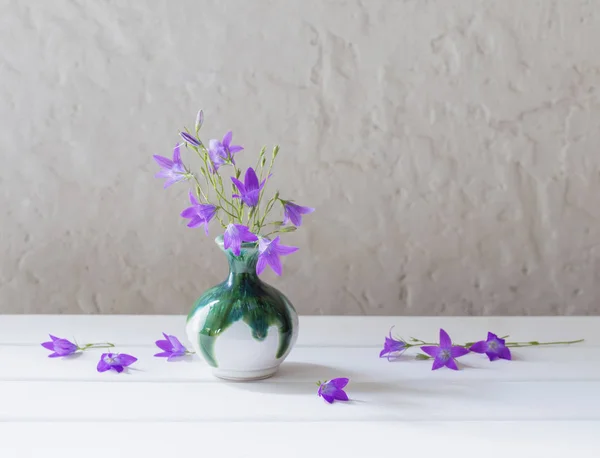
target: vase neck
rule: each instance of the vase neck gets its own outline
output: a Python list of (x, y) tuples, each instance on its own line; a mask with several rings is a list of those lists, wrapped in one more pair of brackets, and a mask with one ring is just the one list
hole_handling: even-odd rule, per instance
[(254, 242), (248, 243), (242, 243), (239, 256), (235, 256), (230, 249), (224, 249), (223, 236), (218, 236), (215, 241), (225, 254), (227, 258), (229, 266), (229, 282), (233, 281), (235, 277), (254, 278), (258, 278), (256, 271), (256, 267), (258, 259), (258, 244)]
[(256, 276), (256, 266), (258, 258), (258, 249), (243, 249), (239, 256), (235, 256), (230, 251), (226, 251), (225, 253), (227, 257), (229, 265), (229, 277), (241, 274), (247, 275)]

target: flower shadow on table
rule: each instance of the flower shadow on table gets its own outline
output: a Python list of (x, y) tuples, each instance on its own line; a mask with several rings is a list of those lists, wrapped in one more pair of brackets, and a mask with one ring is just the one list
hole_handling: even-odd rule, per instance
[(402, 380), (395, 381), (379, 381), (366, 374), (354, 371), (350, 372), (331, 366), (300, 362), (290, 362), (282, 364), (277, 374), (268, 379), (251, 382), (227, 382), (231, 387), (245, 391), (256, 392), (274, 395), (306, 395), (315, 396), (318, 390), (316, 383), (319, 380), (323, 381), (338, 377), (349, 377), (350, 381), (347, 391), (351, 399), (350, 404), (368, 402), (372, 404), (373, 394), (395, 394), (395, 401), (388, 397), (383, 397), (384, 401), (383, 408), (407, 406), (420, 403), (419, 398), (426, 397), (433, 395), (442, 397), (461, 395), (461, 387), (445, 384), (443, 390), (437, 384), (419, 385)]
[(194, 363), (198, 362), (198, 360), (193, 353), (188, 355), (179, 356), (172, 361), (166, 361), (166, 358), (161, 358), (165, 360), (165, 362), (170, 364), (179, 362), (188, 363)]
[(82, 352), (78, 352), (65, 356), (57, 358), (56, 359), (64, 360), (65, 361), (78, 359), (82, 357), (84, 353)]
[(271, 378), (259, 381), (249, 382), (227, 382), (233, 387), (248, 391), (272, 394), (290, 395), (291, 394), (314, 394), (318, 390), (316, 383), (319, 380), (324, 381), (333, 378), (341, 376), (352, 378), (355, 374), (335, 367), (310, 363), (296, 362), (285, 362), (280, 368), (276, 374)]
[(392, 381), (382, 382), (361, 382), (349, 385), (347, 391), (350, 401), (342, 404), (350, 406), (354, 405), (359, 406), (368, 404), (373, 411), (378, 411), (387, 418), (391, 415), (397, 415), (399, 420), (405, 420), (404, 413), (407, 408), (417, 408), (433, 401), (444, 403), (449, 399), (468, 398), (474, 396), (470, 387), (450, 382), (440, 383), (423, 384), (413, 381), (400, 380), (396, 382)]

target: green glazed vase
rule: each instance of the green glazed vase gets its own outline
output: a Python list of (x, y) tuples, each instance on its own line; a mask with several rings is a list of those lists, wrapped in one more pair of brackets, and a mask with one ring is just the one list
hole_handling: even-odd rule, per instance
[(236, 256), (229, 250), (224, 249), (222, 235), (215, 239), (217, 244), (226, 254), (229, 264), (229, 274), (225, 281), (207, 290), (197, 301), (188, 315), (186, 329), (188, 338), (194, 349), (213, 369), (213, 374), (220, 378), (241, 381), (267, 378), (273, 375), (292, 349), (298, 334), (298, 316), (293, 306), (281, 292), (261, 280), (256, 273), (256, 265), (258, 258), (258, 250), (257, 243), (242, 243), (240, 255)]

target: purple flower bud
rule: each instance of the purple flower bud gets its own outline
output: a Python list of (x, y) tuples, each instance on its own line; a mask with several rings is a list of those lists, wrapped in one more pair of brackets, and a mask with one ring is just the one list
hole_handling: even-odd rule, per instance
[(198, 132), (202, 126), (204, 121), (204, 115), (202, 110), (200, 110), (197, 115), (195, 126), (195, 130), (197, 134)]
[(201, 142), (186, 132), (180, 132), (180, 136), (182, 137), (185, 142), (196, 147), (200, 147), (202, 145)]

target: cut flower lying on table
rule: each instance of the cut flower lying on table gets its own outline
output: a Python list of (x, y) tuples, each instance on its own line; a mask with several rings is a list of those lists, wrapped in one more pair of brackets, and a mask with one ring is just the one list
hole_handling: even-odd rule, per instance
[(386, 358), (390, 361), (397, 360), (404, 352), (413, 347), (419, 347), (425, 353), (418, 353), (415, 358), (419, 360), (434, 360), (432, 370), (436, 370), (442, 367), (447, 367), (453, 370), (459, 370), (456, 359), (471, 352), (486, 355), (490, 361), (495, 361), (500, 359), (511, 360), (512, 356), (509, 347), (521, 347), (555, 345), (568, 345), (583, 342), (583, 340), (543, 342), (534, 341), (524, 342), (505, 342), (508, 336), (500, 337), (488, 331), (487, 339), (475, 342), (470, 342), (463, 345), (457, 345), (453, 344), (449, 335), (444, 329), (440, 329), (440, 344), (428, 342), (412, 337), (408, 341), (392, 336), (392, 327), (385, 339), (383, 348), (379, 354), (379, 358)]

